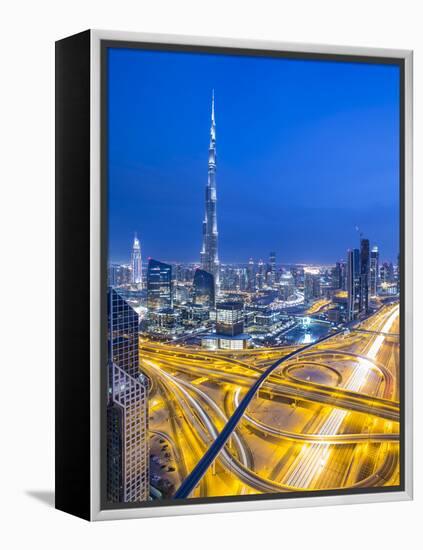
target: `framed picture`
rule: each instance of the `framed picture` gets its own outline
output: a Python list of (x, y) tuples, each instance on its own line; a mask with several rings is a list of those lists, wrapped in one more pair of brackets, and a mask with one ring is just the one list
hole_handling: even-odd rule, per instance
[(90, 520), (411, 499), (412, 495), (412, 52), (404, 51), (130, 33), (92, 30), (56, 42), (56, 294), (56, 507)]

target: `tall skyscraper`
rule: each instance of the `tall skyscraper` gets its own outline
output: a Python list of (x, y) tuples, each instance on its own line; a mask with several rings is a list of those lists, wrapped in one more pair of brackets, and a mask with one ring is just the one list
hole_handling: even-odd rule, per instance
[(337, 262), (334, 268), (332, 273), (333, 277), (332, 284), (333, 288), (337, 290), (339, 289), (344, 290), (346, 289), (346, 263), (342, 260)]
[(108, 340), (109, 362), (107, 420), (107, 497), (109, 502), (142, 502), (149, 498), (149, 448), (148, 425), (148, 381), (139, 371), (138, 327), (139, 321), (138, 315), (114, 289), (108, 288)]
[(247, 272), (248, 290), (252, 292), (255, 291), (256, 287), (256, 277), (255, 266), (253, 258), (250, 258), (248, 264)]
[(237, 270), (238, 282), (238, 286), (239, 290), (244, 291), (248, 289), (248, 276), (247, 269), (245, 268), (240, 268)]
[(149, 311), (156, 311), (162, 309), (168, 309), (173, 307), (173, 300), (172, 269), (172, 265), (167, 264), (153, 259), (149, 259), (147, 271), (147, 306)]
[(262, 259), (260, 259), (258, 263), (258, 265), (256, 275), (256, 288), (260, 290), (263, 288), (265, 275), (264, 270), (265, 272), (264, 263)]
[(300, 267), (296, 266), (291, 266), (290, 271), (293, 277), (295, 286), (297, 287), (301, 286), (303, 280), (304, 274), (304, 269)]
[(139, 285), (142, 288), (142, 259), (140, 242), (135, 232), (133, 246), (131, 256), (132, 279), (131, 283)]
[(370, 296), (376, 296), (378, 291), (379, 277), (379, 251), (377, 246), (373, 246), (371, 250), (370, 257), (370, 284), (369, 282), (370, 290)]
[(347, 252), (348, 256), (347, 261), (347, 318), (350, 321), (356, 319), (360, 311), (360, 305), (361, 301), (360, 299), (361, 281), (360, 258), (360, 251), (357, 249), (352, 249)]
[(266, 281), (269, 286), (273, 286), (275, 282), (276, 278), (276, 253), (274, 252), (270, 252), (269, 257), (269, 261), (268, 265)]
[(370, 254), (369, 239), (362, 238), (360, 242), (360, 278), (361, 282), (360, 299), (360, 312), (369, 313), (369, 289), (370, 267)]
[(203, 240), (202, 249), (200, 255), (202, 269), (213, 275), (215, 286), (215, 295), (219, 295), (220, 283), (220, 276), (219, 278), (220, 265), (218, 255), (218, 240), (217, 219), (216, 206), (217, 202), (216, 185), (216, 137), (215, 122), (214, 99), (214, 92), (213, 90), (212, 99), (211, 124), (210, 133), (210, 139), (208, 165), (208, 181), (206, 189), (205, 202), (205, 215), (203, 223)]
[(214, 279), (213, 275), (201, 269), (197, 269), (194, 276), (193, 285), (193, 300), (196, 305), (203, 305), (212, 308), (215, 304), (215, 296)]

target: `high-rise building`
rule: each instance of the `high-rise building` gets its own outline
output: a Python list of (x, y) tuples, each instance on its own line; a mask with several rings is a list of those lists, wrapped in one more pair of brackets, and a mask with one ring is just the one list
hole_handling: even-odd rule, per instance
[(332, 275), (332, 285), (333, 289), (338, 290), (346, 290), (346, 266), (345, 261), (341, 260), (335, 263), (336, 264), (333, 270)]
[(370, 267), (370, 248), (368, 239), (362, 238), (360, 242), (360, 278), (361, 282), (360, 299), (360, 312), (369, 313), (369, 289)]
[(147, 306), (149, 311), (156, 311), (162, 309), (168, 309), (173, 307), (173, 299), (172, 266), (170, 265), (153, 259), (149, 259), (147, 271)]
[(280, 297), (283, 301), (287, 301), (294, 293), (295, 288), (294, 279), (290, 271), (285, 271), (280, 274), (279, 281), (279, 293)]
[(248, 289), (248, 278), (247, 269), (243, 267), (242, 267), (237, 270), (237, 288), (242, 291), (244, 291)]
[(216, 309), (216, 332), (219, 334), (229, 336), (236, 336), (243, 333), (244, 325), (244, 317), (243, 304), (240, 302), (222, 302), (217, 304)]
[(319, 298), (321, 294), (320, 274), (318, 270), (309, 268), (304, 270), (304, 298), (306, 302)]
[(132, 270), (129, 265), (113, 264), (109, 264), (108, 269), (108, 285), (113, 287), (123, 285), (130, 284), (132, 281)]
[(264, 269), (264, 264), (263, 260), (259, 259), (258, 266), (256, 276), (256, 288), (260, 290), (263, 289), (265, 276)]
[(194, 276), (193, 285), (193, 300), (194, 304), (206, 306), (210, 308), (214, 307), (215, 303), (215, 291), (214, 278), (212, 274), (208, 272), (201, 269), (197, 269)]
[(347, 269), (347, 320), (350, 321), (356, 319), (359, 314), (361, 299), (360, 301), (361, 281), (360, 258), (360, 251), (357, 249), (348, 250)]
[(250, 258), (248, 264), (247, 273), (248, 289), (250, 292), (254, 292), (256, 288), (256, 277), (255, 266), (253, 258)]
[(203, 223), (203, 238), (202, 249), (200, 255), (202, 269), (213, 275), (215, 287), (215, 295), (219, 295), (220, 285), (220, 265), (218, 255), (218, 235), (216, 206), (217, 202), (216, 183), (216, 132), (214, 102), (214, 92), (213, 90), (212, 100), (210, 138), (208, 164), (208, 182), (206, 187), (205, 204), (205, 215)]
[(109, 502), (142, 502), (149, 498), (149, 448), (148, 425), (148, 380), (139, 372), (138, 315), (114, 289), (108, 288), (108, 371), (107, 440), (107, 497)]
[(296, 266), (291, 266), (290, 271), (293, 277), (295, 286), (299, 288), (302, 284), (304, 275), (304, 269), (300, 267)]
[(135, 234), (131, 256), (132, 278), (132, 283), (138, 285), (142, 288), (142, 259), (140, 242), (138, 238), (137, 239), (137, 234)]
[(276, 253), (274, 252), (270, 252), (269, 257), (269, 262), (268, 264), (266, 281), (269, 286), (273, 286), (275, 284), (276, 276)]
[(386, 284), (388, 284), (394, 282), (394, 271), (393, 264), (390, 262), (383, 262), (382, 266), (380, 268), (380, 282)]
[(370, 253), (370, 269), (369, 280), (370, 278), (369, 286), (370, 296), (376, 296), (378, 292), (379, 278), (379, 251), (377, 246), (373, 246)]

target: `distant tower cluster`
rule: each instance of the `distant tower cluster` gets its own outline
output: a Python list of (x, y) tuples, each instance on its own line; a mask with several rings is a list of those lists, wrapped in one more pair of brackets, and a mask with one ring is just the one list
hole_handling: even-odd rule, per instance
[(133, 246), (131, 255), (132, 283), (138, 285), (142, 288), (142, 259), (140, 242), (138, 238), (135, 232)]
[(217, 218), (216, 205), (217, 205), (216, 182), (216, 134), (215, 121), (214, 98), (214, 92), (213, 90), (212, 100), (210, 138), (208, 167), (208, 181), (206, 189), (205, 204), (205, 215), (203, 223), (203, 240), (202, 249), (200, 255), (201, 269), (213, 275), (215, 288), (215, 296), (219, 295), (220, 283), (220, 267), (218, 255), (218, 241)]

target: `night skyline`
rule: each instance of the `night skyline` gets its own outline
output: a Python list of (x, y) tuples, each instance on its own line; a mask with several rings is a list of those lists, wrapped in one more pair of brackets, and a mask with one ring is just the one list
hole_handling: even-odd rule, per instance
[(134, 231), (138, 233), (145, 258), (151, 256), (165, 261), (198, 262), (201, 245), (201, 225), (204, 212), (204, 189), (206, 181), (211, 89), (216, 93), (218, 215), (219, 219), (219, 254), (222, 262), (246, 263), (250, 257), (265, 259), (270, 250), (275, 250), (278, 263), (332, 263), (346, 256), (346, 249), (358, 246), (357, 225), (372, 244), (378, 244), (383, 259), (395, 260), (398, 254), (399, 168), (399, 70), (393, 66), (211, 55), (111, 49), (109, 55), (109, 260), (127, 263)]
[(396, 261), (399, 250), (399, 67), (383, 65), (145, 51), (109, 49), (108, 112), (109, 213), (108, 318), (107, 498), (110, 503), (313, 491), (365, 487), (397, 487), (400, 482), (400, 362), (399, 353), (401, 274)]

